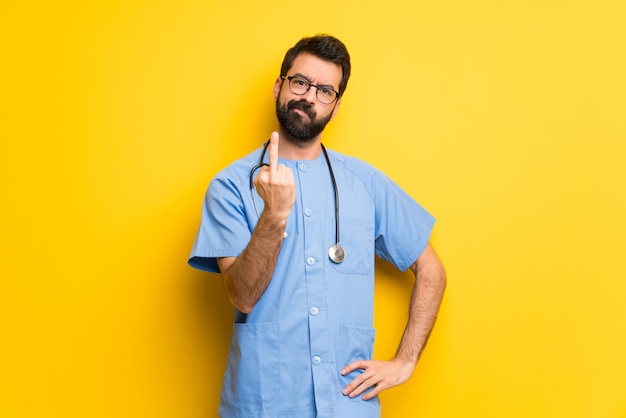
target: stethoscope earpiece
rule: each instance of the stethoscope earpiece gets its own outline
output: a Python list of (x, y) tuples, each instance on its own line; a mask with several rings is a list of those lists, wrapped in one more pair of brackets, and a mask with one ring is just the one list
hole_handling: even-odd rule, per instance
[[(327, 152), (323, 144), (320, 144), (328, 166), (335, 197), (335, 215), (336, 237), (335, 243), (329, 247), (328, 254), (330, 260), (334, 263), (338, 264), (344, 261), (346, 255), (345, 251), (339, 242), (339, 213), (338, 190), (331, 163)], [(254, 183), (254, 173), (260, 168), (269, 165), (263, 162), (263, 160), (269, 143), (269, 139), (264, 145), (259, 161), (251, 170), (249, 174), (249, 183), (254, 207), (257, 217), (260, 217), (256, 202)]]

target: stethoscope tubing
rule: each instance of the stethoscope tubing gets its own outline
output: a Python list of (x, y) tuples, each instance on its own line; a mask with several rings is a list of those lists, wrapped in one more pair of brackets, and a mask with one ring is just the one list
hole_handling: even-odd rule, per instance
[[(337, 184), (329, 157), (329, 156), (324, 145), (320, 143), (329, 171), (334, 192), (335, 202), (335, 244), (329, 248), (329, 257), (333, 262), (338, 263), (342, 262), (345, 257), (345, 251), (340, 244), (339, 208), (339, 196)], [(268, 166), (269, 164), (263, 162), (269, 143), (269, 139), (264, 145), (258, 163), (251, 168), (249, 175), (249, 184), (254, 208), (258, 218), (260, 218), (260, 216), (256, 202), (256, 196), (254, 184), (254, 175), (257, 170), (264, 166)]]

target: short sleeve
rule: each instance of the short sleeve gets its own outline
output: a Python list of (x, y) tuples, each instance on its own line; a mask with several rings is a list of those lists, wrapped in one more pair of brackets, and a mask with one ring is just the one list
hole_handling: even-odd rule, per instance
[(217, 258), (222, 257), (239, 256), (249, 242), (251, 235), (251, 230), (247, 221), (240, 187), (228, 177), (228, 171), (212, 180), (207, 190), (202, 208), (201, 224), (188, 262), (191, 267), (210, 272), (219, 272)]
[(375, 241), (376, 255), (394, 264), (399, 270), (404, 271), (412, 265), (426, 248), (436, 219), (409, 195), (379, 170), (374, 177), (374, 192), (376, 219)]

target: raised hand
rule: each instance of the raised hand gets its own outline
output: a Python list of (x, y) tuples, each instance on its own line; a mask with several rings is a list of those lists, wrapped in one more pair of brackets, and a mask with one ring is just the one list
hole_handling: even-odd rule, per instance
[(278, 164), (279, 135), (277, 132), (273, 132), (270, 137), (270, 141), (268, 147), (269, 161), (269, 165), (261, 168), (254, 182), (257, 192), (263, 200), (265, 204), (264, 212), (269, 216), (275, 216), (279, 220), (286, 220), (295, 201), (295, 182), (292, 170), (283, 164)]

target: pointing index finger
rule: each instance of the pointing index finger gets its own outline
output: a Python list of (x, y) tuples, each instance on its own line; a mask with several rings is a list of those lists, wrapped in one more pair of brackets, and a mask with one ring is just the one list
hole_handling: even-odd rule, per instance
[(270, 137), (269, 150), (269, 167), (271, 171), (276, 171), (278, 163), (278, 156), (279, 134), (273, 131)]

